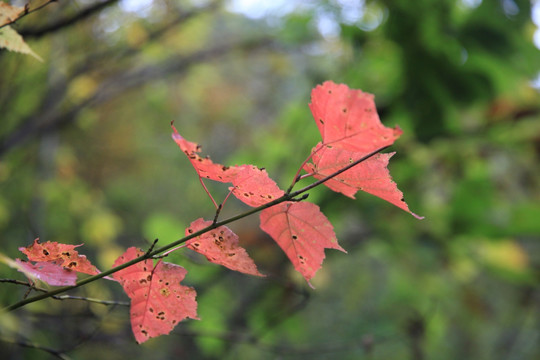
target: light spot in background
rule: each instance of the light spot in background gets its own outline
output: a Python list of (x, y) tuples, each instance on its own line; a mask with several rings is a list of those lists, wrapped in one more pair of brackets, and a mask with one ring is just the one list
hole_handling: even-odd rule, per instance
[(502, 3), (503, 10), (507, 16), (514, 16), (518, 14), (519, 12), (519, 8), (513, 0), (503, 0)]
[(535, 32), (533, 37), (533, 41), (535, 45), (539, 50), (540, 48), (540, 0), (537, 0), (533, 2), (531, 12), (532, 19), (533, 23), (537, 26), (537, 30)]
[(284, 16), (294, 11), (297, 5), (296, 1), (284, 0), (263, 1), (249, 0), (233, 0), (228, 3), (226, 7), (229, 11), (242, 14), (251, 19), (261, 19), (268, 16)]
[(136, 13), (141, 16), (147, 16), (153, 4), (153, 0), (122, 0), (119, 2), (119, 6), (123, 11), (128, 12)]
[(465, 6), (471, 8), (475, 8), (479, 6), (481, 4), (482, 0), (461, 0), (461, 3)]
[(338, 23), (334, 17), (331, 13), (322, 13), (317, 16), (316, 22), (318, 31), (321, 35), (326, 38), (330, 38), (339, 36), (340, 32), (340, 27)]
[(341, 7), (341, 17), (343, 21), (348, 24), (354, 24), (359, 22), (363, 18), (365, 6), (365, 1), (363, 0), (360, 1), (356, 0), (337, 0), (337, 2)]

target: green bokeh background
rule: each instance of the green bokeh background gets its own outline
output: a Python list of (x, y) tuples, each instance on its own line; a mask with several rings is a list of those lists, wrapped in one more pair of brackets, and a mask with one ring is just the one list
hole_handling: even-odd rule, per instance
[[(328, 79), (375, 94), (380, 117), (386, 126), (400, 125), (405, 134), (394, 144), (390, 170), (412, 211), (427, 217), (421, 221), (372, 195), (358, 194), (355, 201), (319, 187), (309, 194), (334, 225), (339, 241), (349, 254), (328, 250), (324, 264), (313, 280), (314, 291), (294, 270), (281, 250), (258, 227), (257, 215), (230, 225), (267, 278), (250, 277), (223, 269), (183, 249), (167, 257), (189, 270), (185, 283), (197, 289), (200, 321), (184, 321), (170, 334), (137, 346), (131, 333), (128, 308), (75, 301), (44, 300), (0, 316), (0, 359), (47, 359), (60, 356), (76, 359), (172, 359), (540, 359), (540, 245), (540, 50), (533, 45), (535, 26), (530, 9), (539, 4), (525, 0), (403, 0), (255, 2), (241, 8), (238, 1), (153, 1), (106, 1), (111, 4), (81, 19), (76, 16), (96, 1), (60, 1), (22, 19), (14, 27), (44, 60), (0, 50), (0, 252), (11, 258), (23, 257), (17, 248), (30, 244), (34, 238), (83, 245), (79, 250), (104, 271), (128, 246), (148, 247), (156, 237), (164, 245), (181, 237), (188, 224), (200, 216), (210, 220), (215, 212), (188, 161), (170, 138), (172, 119), (183, 136), (202, 145), (214, 161), (226, 164), (250, 163), (265, 168), (284, 189), (320, 137), (308, 108), (310, 89)], [(119, 285), (102, 279), (70, 294), (127, 302)], [(0, 283), (0, 306), (13, 304), (25, 296), (27, 289), (11, 283)], [(230, 199), (222, 213), (224, 218), (248, 209), (235, 199)], [(0, 278), (25, 280), (22, 274), (0, 263)], [(207, 184), (217, 200), (228, 194), (223, 184)], [(78, 20), (57, 30), (46, 27), (74, 16)]]

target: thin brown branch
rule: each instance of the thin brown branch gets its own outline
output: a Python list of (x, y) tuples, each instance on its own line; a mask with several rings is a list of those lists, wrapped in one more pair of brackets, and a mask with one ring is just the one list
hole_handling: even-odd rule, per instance
[(23, 11), (16, 18), (8, 20), (9, 21), (3, 24), (0, 24), (0, 29), (6, 26), (12, 25), (13, 24), (22, 18), (32, 13), (40, 10), (50, 4), (54, 2), (57, 2), (57, 0), (47, 0), (42, 4), (36, 7), (31, 9), (29, 3), (26, 4)]
[(71, 358), (62, 351), (54, 349), (48, 347), (33, 343), (8, 338), (0, 337), (0, 341), (7, 343), (14, 344), (22, 347), (31, 348), (43, 351), (48, 353), (60, 359), (65, 360), (70, 360)]
[(227, 219), (210, 225), (202, 229), (166, 245), (144, 254), (136, 258), (96, 275), (91, 276), (79, 281), (74, 285), (62, 287), (46, 293), (22, 300), (3, 309), (3, 311), (12, 311), (28, 304), (54, 296), (72, 289), (74, 289), (112, 274), (144, 260), (151, 259), (155, 256), (165, 252), (182, 244), (193, 238), (197, 237), (219, 227), (230, 223), (251, 215), (278, 204), (295, 199), (300, 195), (323, 183), (366, 160), (388, 147), (386, 146), (374, 151), (330, 175), (294, 192), (286, 193), (282, 196), (270, 202), (254, 208), (250, 210)]
[[(61, 18), (50, 24), (40, 27), (30, 27), (24, 28), (18, 31), (20, 35), (26, 38), (38, 38), (48, 34), (71, 26), (91, 16), (109, 6), (115, 4), (119, 0), (107, 0), (102, 2), (98, 2), (83, 9), (79, 12), (75, 14)], [(48, 3), (53, 2), (58, 0), (50, 0)]]
[[(86, 297), (67, 295), (63, 295), (59, 296), (57, 295), (52, 296), (52, 298), (58, 300), (78, 300), (106, 305), (110, 305), (117, 306), (115, 305), (124, 306), (129, 306), (129, 302), (116, 301), (108, 300), (104, 300)], [(25, 286), (29, 288), (29, 290), (34, 290), (45, 293), (49, 293), (49, 290), (42, 288), (36, 286), (28, 282), (23, 281), (14, 279), (0, 279), (0, 282), (9, 283)]]
[(60, 103), (63, 98), (62, 94), (68, 89), (60, 83), (57, 90), (60, 96), (56, 96), (57, 101), (48, 104), (49, 108), (30, 116), (23, 120), (17, 128), (0, 140), (0, 157), (14, 147), (36, 137), (65, 127), (72, 124), (83, 109), (96, 106), (106, 102), (128, 90), (144, 85), (149, 82), (174, 74), (180, 74), (186, 72), (193, 65), (206, 61), (211, 61), (236, 50), (253, 51), (271, 46), (273, 44), (267, 37), (236, 43), (218, 45), (209, 49), (203, 50), (179, 59), (177, 55), (172, 56), (162, 62), (122, 72), (111, 78), (102, 82), (95, 92), (90, 96), (60, 113)]

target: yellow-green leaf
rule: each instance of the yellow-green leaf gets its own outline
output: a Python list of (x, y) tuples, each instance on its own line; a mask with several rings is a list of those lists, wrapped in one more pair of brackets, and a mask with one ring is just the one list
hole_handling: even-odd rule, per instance
[(5, 48), (9, 50), (21, 53), (30, 55), (34, 57), (40, 61), (44, 60), (38, 55), (26, 44), (21, 36), (14, 30), (10, 26), (6, 26), (0, 29), (0, 48)]

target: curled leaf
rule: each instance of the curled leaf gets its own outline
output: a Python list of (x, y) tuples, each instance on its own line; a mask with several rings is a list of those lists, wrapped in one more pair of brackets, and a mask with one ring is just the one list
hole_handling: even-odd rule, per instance
[(43, 262), (50, 262), (61, 266), (67, 269), (92, 275), (98, 274), (99, 270), (83, 255), (79, 255), (75, 248), (83, 245), (71, 245), (48, 241), (44, 243), (40, 243), (39, 238), (35, 238), (34, 243), (26, 247), (22, 247), (18, 249), (26, 255), (30, 261)]

